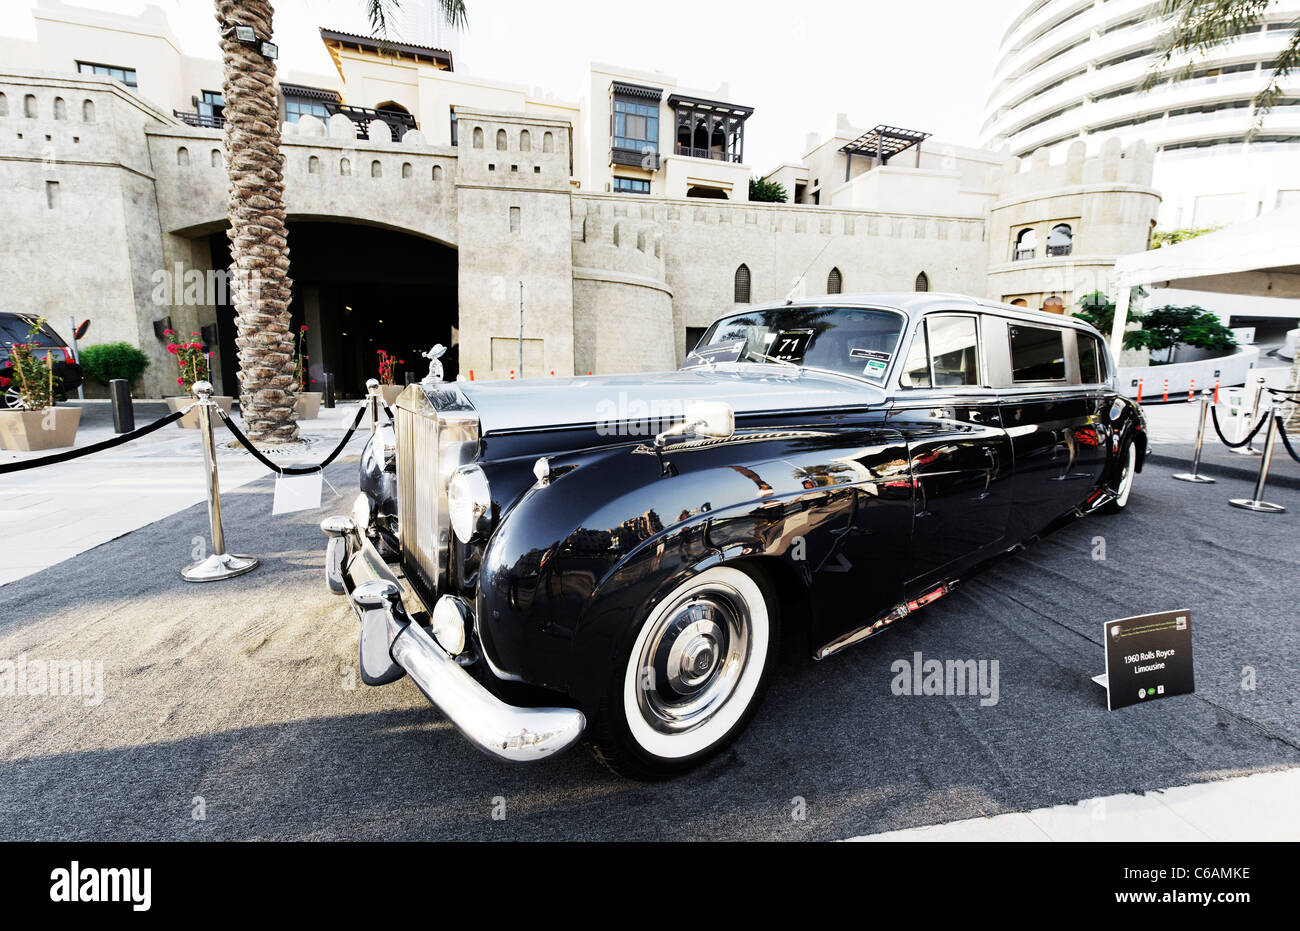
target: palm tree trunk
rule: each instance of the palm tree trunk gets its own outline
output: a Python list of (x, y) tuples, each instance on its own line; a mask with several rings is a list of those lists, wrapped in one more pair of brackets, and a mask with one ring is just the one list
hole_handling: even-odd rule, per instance
[(295, 417), (294, 344), (290, 329), (291, 282), (283, 192), (283, 160), (274, 62), (263, 57), (259, 49), (237, 41), (231, 27), (236, 24), (253, 26), (259, 40), (271, 40), (273, 9), (267, 0), (216, 0), (216, 13), (222, 33), (225, 160), (228, 178), (228, 211), (232, 266), (232, 289), (236, 320), (241, 412), (248, 435), (257, 442), (282, 443), (295, 440), (299, 432)]

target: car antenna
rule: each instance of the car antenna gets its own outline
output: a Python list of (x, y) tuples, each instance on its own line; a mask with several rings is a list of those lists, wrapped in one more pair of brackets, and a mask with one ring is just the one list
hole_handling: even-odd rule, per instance
[(797, 290), (808, 272), (826, 250), (840, 235), (836, 235), (826, 242), (826, 243), (804, 270), (794, 281), (790, 290), (785, 297), (785, 304), (789, 305), (793, 303), (796, 290)]

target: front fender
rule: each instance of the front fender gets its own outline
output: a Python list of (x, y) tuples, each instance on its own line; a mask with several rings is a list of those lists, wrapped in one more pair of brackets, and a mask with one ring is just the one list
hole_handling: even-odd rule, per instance
[(669, 448), (667, 474), (652, 449), (636, 443), (551, 460), (556, 476), (549, 484), (530, 487), (503, 517), (484, 554), (479, 584), (479, 638), (495, 672), (567, 693), (585, 707), (599, 700), (631, 634), (655, 603), (688, 577), (718, 562), (755, 557), (777, 561), (804, 595), (815, 628), (817, 617), (847, 596), (861, 614), (876, 602), (894, 604), (900, 592), (911, 510), (906, 451), (900, 433), (880, 428), (766, 432), (739, 435), (728, 441), (696, 441)]

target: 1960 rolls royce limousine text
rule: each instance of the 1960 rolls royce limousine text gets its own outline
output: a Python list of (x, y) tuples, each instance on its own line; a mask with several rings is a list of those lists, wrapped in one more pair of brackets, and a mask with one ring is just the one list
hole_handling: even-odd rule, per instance
[(362, 455), (360, 495), (351, 515), (327, 519), (327, 583), (348, 596), (360, 621), (360, 667), (366, 684), (387, 684), (406, 674), (475, 745), (504, 760), (538, 760), (584, 738), (607, 766), (635, 778), (658, 778), (696, 765), (733, 740), (755, 711), (773, 668), (780, 638), (797, 638), (817, 660), (873, 635), (949, 591), (964, 574), (1074, 515), (1124, 508), (1147, 445), (1141, 409), (1115, 390), (1113, 363), (1098, 333), (1082, 321), (950, 294), (827, 296), (753, 307), (714, 322), (680, 371), (651, 374), (410, 385)]

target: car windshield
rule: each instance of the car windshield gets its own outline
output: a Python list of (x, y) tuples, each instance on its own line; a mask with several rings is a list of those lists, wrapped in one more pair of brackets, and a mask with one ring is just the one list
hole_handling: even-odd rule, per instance
[(885, 310), (838, 307), (785, 307), (742, 313), (720, 319), (711, 326), (687, 358), (684, 367), (740, 362), (775, 364), (789, 363), (808, 368), (832, 371), (882, 384), (897, 347), (904, 320), (900, 313)]

